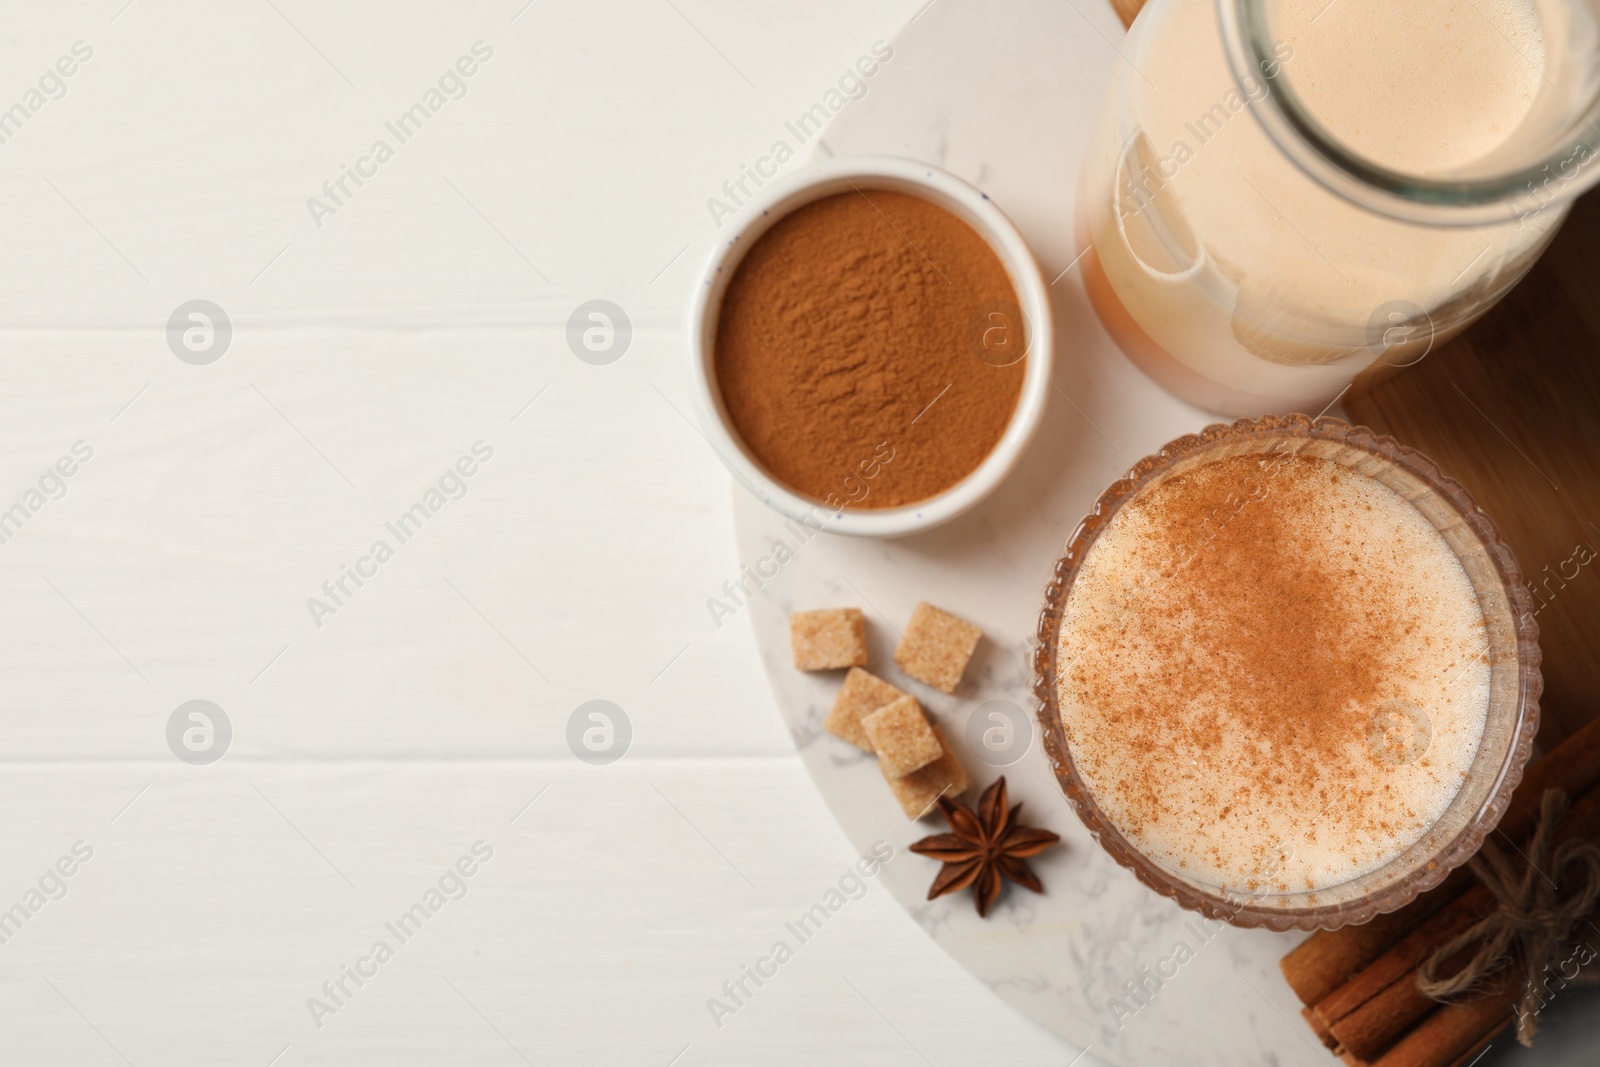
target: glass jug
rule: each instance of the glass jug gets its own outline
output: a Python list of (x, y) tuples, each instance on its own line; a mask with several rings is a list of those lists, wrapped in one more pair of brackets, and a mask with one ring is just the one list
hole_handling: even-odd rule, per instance
[(1557, 230), (1572, 198), (1600, 178), (1595, 162), (1600, 138), (1600, 38), (1594, 9), (1572, 0), (1151, 0), (1130, 30), (1080, 188), (1077, 213), (1088, 293), (1103, 323), (1125, 353), (1167, 390), (1198, 406), (1229, 415), (1325, 410), (1363, 370), (1413, 364), (1483, 314), (1525, 274)]

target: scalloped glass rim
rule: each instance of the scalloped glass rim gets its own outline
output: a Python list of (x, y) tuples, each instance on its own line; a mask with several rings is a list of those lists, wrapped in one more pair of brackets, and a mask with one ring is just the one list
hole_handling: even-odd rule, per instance
[[(1388, 437), (1338, 419), (1288, 415), (1213, 424), (1197, 434), (1182, 436), (1141, 461), (1105, 491), (1069, 539), (1047, 586), (1036, 632), (1033, 688), (1045, 754), (1067, 799), (1098, 843), (1148, 887), (1187, 908), (1240, 927), (1266, 927), (1274, 930), (1335, 928), (1364, 922), (1402, 907), (1439, 882), (1478, 851), (1486, 835), (1499, 823), (1527, 764), (1538, 727), (1542, 681), (1537, 624), (1518, 563), (1496, 527), (1460, 483), (1448, 477), (1426, 456)], [(1133, 847), (1098, 806), (1075, 768), (1060, 717), (1055, 672), (1059, 625), (1071, 587), (1085, 554), (1119, 507), (1153, 481), (1186, 460), (1230, 446), (1296, 438), (1328, 442), (1362, 451), (1413, 476), (1453, 509), (1482, 546), (1505, 590), (1515, 651), (1515, 708), (1510, 709), (1505, 750), (1487, 797), (1458, 833), (1432, 855), (1415, 856), (1416, 846), (1365, 879), (1405, 864), (1387, 885), (1359, 897), (1328, 904), (1299, 904), (1320, 894), (1229, 895), (1211, 892), (1178, 878)], [(1490, 716), (1493, 721), (1497, 707), (1492, 694)], [(1320, 892), (1337, 895), (1339, 885)]]

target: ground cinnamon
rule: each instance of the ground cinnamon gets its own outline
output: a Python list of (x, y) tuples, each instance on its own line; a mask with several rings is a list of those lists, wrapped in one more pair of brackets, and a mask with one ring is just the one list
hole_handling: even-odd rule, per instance
[[(821, 199), (794, 211), (761, 236), (743, 259), (723, 298), (715, 342), (716, 379), (732, 424), (757, 460), (777, 479), (815, 500), (846, 498), (849, 507), (876, 508), (913, 504), (950, 488), (976, 469), (999, 441), (1016, 407), (1023, 380), (1026, 346), (1014, 287), (998, 257), (975, 230), (946, 210), (916, 196), (865, 188)], [(860, 481), (864, 462), (876, 467), (864, 496), (841, 489)]]

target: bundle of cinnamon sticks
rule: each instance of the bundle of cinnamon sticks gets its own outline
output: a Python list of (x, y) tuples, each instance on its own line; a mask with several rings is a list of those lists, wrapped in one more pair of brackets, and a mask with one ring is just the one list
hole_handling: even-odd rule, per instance
[[(1323, 1043), (1355, 1067), (1466, 1067), (1512, 1022), (1523, 980), (1515, 965), (1504, 970), (1475, 998), (1442, 1006), (1417, 991), (1417, 969), (1444, 944), (1494, 911), (1499, 903), (1471, 872), (1463, 867), (1408, 906), (1359, 926), (1315, 933), (1282, 960), (1283, 975), (1305, 1005), (1304, 1016)], [(1600, 842), (1600, 721), (1596, 719), (1530, 766), (1493, 838), (1509, 851), (1522, 845), (1534, 827), (1546, 788), (1564, 789), (1574, 802), (1556, 829), (1556, 841), (1578, 838)]]

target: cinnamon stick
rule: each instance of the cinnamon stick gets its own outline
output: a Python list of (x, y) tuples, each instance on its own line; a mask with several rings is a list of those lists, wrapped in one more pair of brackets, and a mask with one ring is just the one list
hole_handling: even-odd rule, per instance
[[(1441, 910), (1312, 1009), (1314, 1014), (1348, 1047), (1342, 1032), (1350, 1016), (1357, 1015), (1387, 990), (1411, 976), (1438, 947), (1493, 912), (1498, 904), (1488, 888), (1478, 884)], [(1354, 1051), (1371, 1053), (1374, 1049), (1351, 1046)]]
[[(1471, 873), (1459, 868), (1437, 887), (1403, 908), (1362, 925), (1314, 933), (1282, 959), (1281, 968), (1286, 980), (1305, 1005), (1316, 1005), (1474, 883)], [(1499, 832), (1518, 842), (1531, 831), (1544, 790), (1555, 785), (1575, 796), (1585, 793), (1600, 781), (1600, 718), (1596, 718), (1529, 767), (1499, 826)]]
[(1282, 959), (1280, 966), (1286, 981), (1306, 1005), (1317, 1004), (1412, 930), (1466, 886), (1465, 880), (1453, 885), (1457, 881), (1454, 872), (1443, 884), (1394, 912), (1380, 915), (1365, 924), (1314, 933)]
[(1302, 1016), (1322, 1043), (1330, 1050), (1337, 1052), (1340, 1048), (1340, 1044), (1320, 1017), (1309, 1007), (1304, 1007), (1302, 1011)]
[[(1512, 1019), (1508, 1017), (1498, 1026), (1491, 1028), (1464, 1052), (1448, 1063), (1442, 1063), (1438, 1067), (1473, 1067), (1486, 1049), (1490, 1046), (1501, 1031), (1510, 1025)], [(1357, 1057), (1347, 1051), (1340, 1050), (1340, 1059), (1350, 1067), (1379, 1067), (1371, 1062)], [(1428, 1061), (1422, 1067), (1436, 1067), (1432, 1061)], [(1451, 1039), (1452, 1047), (1461, 1043)]]
[[(1344, 1048), (1361, 1058), (1374, 1059), (1435, 1007), (1435, 1003), (1417, 989), (1417, 968), (1441, 945), (1493, 911), (1499, 904), (1481, 883), (1442, 910), (1405, 940), (1312, 1010)], [(1593, 788), (1575, 803), (1557, 826), (1555, 840), (1561, 842), (1575, 837), (1600, 841), (1600, 787)]]
[(1436, 889), (1419, 897), (1398, 911), (1377, 916), (1367, 924), (1314, 933), (1282, 959), (1280, 966), (1285, 979), (1304, 1004), (1317, 1004), (1407, 934), (1456, 894), (1452, 885), (1453, 875)]
[(1441, 1006), (1381, 1057), (1371, 1061), (1371, 1067), (1450, 1067), (1481, 1051), (1497, 1033), (1511, 1022), (1520, 972), (1513, 971), (1500, 977), (1489, 994), (1477, 999)]
[(1490, 1046), (1502, 1027), (1491, 1030), (1479, 1039), (1479, 1041), (1456, 1059), (1447, 1067), (1469, 1067), (1476, 1062), (1483, 1052)]

